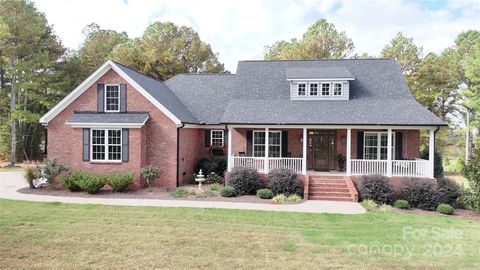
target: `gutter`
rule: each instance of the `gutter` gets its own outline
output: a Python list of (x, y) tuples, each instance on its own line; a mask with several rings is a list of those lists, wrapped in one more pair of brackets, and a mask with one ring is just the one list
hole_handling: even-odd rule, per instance
[(180, 154), (179, 156), (180, 140), (179, 134), (181, 127), (182, 129), (185, 125), (186, 124), (182, 122), (180, 126), (179, 124), (177, 127), (177, 137), (176, 154), (176, 173), (176, 187), (179, 187), (179, 172)]

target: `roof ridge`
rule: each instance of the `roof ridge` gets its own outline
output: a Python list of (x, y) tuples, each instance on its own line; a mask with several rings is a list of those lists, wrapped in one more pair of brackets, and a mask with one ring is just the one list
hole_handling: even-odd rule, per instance
[(316, 62), (327, 61), (355, 61), (374, 60), (394, 60), (394, 58), (382, 57), (378, 57), (380, 58), (352, 58), (332, 59), (301, 59), (279, 60), (275, 59), (271, 60), (240, 60), (237, 62), (306, 62), (313, 61), (311, 62), (318, 61)]
[(166, 82), (159, 79), (149, 75), (142, 72), (138, 71), (137, 70), (123, 64), (114, 60), (109, 59), (111, 60), (110, 61), (114, 62), (114, 63), (122, 66), (130, 70), (146, 77), (150, 79), (152, 79), (162, 83)]

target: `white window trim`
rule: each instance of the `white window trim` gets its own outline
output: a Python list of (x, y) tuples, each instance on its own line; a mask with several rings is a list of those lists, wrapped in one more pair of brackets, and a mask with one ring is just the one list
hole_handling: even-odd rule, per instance
[[(368, 159), (371, 160), (382, 160), (381, 157), (381, 148), (387, 148), (387, 154), (388, 152), (388, 146), (381, 146), (381, 135), (386, 133), (387, 137), (387, 141), (388, 139), (388, 132), (375, 132), (371, 131), (369, 132), (364, 132), (363, 145), (363, 159), (365, 159), (366, 153), (366, 148), (365, 141), (366, 143), (365, 136), (367, 134), (373, 134), (377, 135), (377, 146), (375, 146), (377, 149), (377, 158), (375, 159)], [(395, 137), (395, 132), (392, 132), (392, 160), (395, 160), (395, 141), (396, 135)], [(367, 146), (370, 147), (375, 147), (373, 146)], [(388, 155), (387, 157), (386, 161), (388, 159)]]
[[(321, 84), (317, 82), (312, 82), (308, 83), (308, 96), (312, 96), (315, 97), (320, 96), (319, 89), (319, 87)], [(316, 95), (312, 95), (311, 92), (311, 86), (312, 84), (316, 84), (317, 86), (317, 93)]]
[[(342, 96), (343, 96), (343, 83), (335, 82), (332, 83), (333, 86), (332, 91), (332, 95), (337, 97)], [(340, 95), (336, 95), (335, 92), (335, 85), (338, 84), (340, 85)]]
[[(116, 163), (121, 163), (123, 159), (123, 137), (122, 130), (120, 129), (101, 129), (94, 128), (90, 129), (90, 161), (92, 162), (96, 162), (103, 163), (101, 162)], [(108, 157), (108, 131), (111, 130), (120, 131), (120, 159), (118, 160), (109, 160)], [(103, 145), (105, 146), (105, 159), (101, 160), (97, 159), (93, 160), (93, 131), (96, 130), (104, 130), (105, 132), (105, 141)]]
[[(298, 83), (297, 84), (296, 91), (296, 95), (299, 97), (304, 97), (308, 96), (308, 83), (304, 82), (300, 82)], [(300, 89), (299, 91), (300, 84), (304, 84), (305, 86), (305, 90), (304, 88), (305, 93), (304, 95), (300, 95), (299, 93)]]
[[(104, 95), (104, 111), (107, 112), (120, 112), (120, 84), (105, 84)], [(110, 86), (116, 86), (118, 89), (118, 109), (116, 110), (107, 110), (107, 87)]]
[[(252, 138), (252, 152), (251, 152), (253, 157), (264, 157), (264, 155), (260, 156), (255, 156), (255, 150), (254, 152), (255, 146), (263, 146), (265, 149), (266, 145), (266, 141), (265, 140), (263, 144), (255, 144), (255, 134), (258, 133), (265, 133), (265, 131), (259, 130), (257, 131), (253, 131)], [(278, 131), (274, 130), (273, 131), (269, 131), (269, 139), (271, 133), (279, 133), (280, 135), (280, 144), (278, 145), (280, 148), (280, 153), (279, 157), (282, 157), (282, 131)], [(271, 146), (270, 143), (269, 146)], [(266, 136), (265, 137), (266, 139)]]
[(213, 143), (213, 133), (216, 132), (221, 132), (222, 136), (221, 137), (221, 145), (223, 148), (224, 144), (224, 130), (210, 130), (210, 144), (211, 146), (215, 145)]
[[(320, 90), (320, 94), (319, 96), (323, 97), (327, 97), (332, 96), (332, 83), (330, 82), (323, 82), (319, 85), (321, 85)], [(329, 85), (329, 91), (328, 95), (324, 95), (323, 92), (323, 85)]]

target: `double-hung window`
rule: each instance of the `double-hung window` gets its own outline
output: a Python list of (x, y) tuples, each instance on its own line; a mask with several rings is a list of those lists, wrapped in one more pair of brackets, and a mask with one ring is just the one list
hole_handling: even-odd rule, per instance
[(214, 146), (223, 146), (224, 144), (224, 131), (222, 130), (211, 130), (210, 139), (211, 137), (211, 145)]
[(91, 129), (91, 161), (122, 161), (122, 133), (121, 129)]
[[(265, 145), (266, 140), (264, 131), (253, 131), (253, 157), (265, 157)], [(269, 157), (281, 157), (281, 131), (269, 131)]]
[[(387, 160), (388, 142), (388, 132), (364, 132), (364, 159), (375, 160)], [(392, 132), (392, 160), (395, 155), (394, 151), (395, 149), (395, 136)]]
[(119, 112), (120, 110), (120, 94), (119, 85), (106, 85), (105, 98), (105, 111), (108, 112)]

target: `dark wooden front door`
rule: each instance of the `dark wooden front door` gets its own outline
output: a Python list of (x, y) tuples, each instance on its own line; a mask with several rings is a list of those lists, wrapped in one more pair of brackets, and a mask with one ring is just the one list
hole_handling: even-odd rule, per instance
[(323, 171), (327, 171), (336, 169), (335, 168), (336, 140), (336, 131), (317, 130), (308, 131), (307, 167), (308, 170)]

